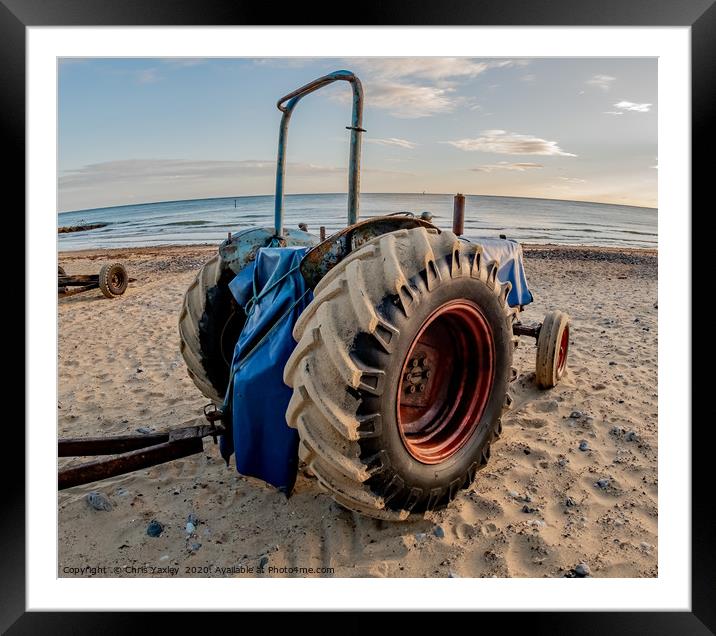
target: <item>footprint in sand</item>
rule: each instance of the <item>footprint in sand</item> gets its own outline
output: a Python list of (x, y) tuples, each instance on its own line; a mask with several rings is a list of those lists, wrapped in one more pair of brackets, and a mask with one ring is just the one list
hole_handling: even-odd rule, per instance
[(559, 408), (559, 402), (555, 400), (548, 400), (544, 401), (538, 401), (533, 404), (534, 410), (541, 413), (549, 413), (556, 412)]
[(514, 425), (520, 426), (525, 428), (536, 429), (542, 428), (548, 424), (548, 420), (541, 418), (519, 418), (514, 421)]

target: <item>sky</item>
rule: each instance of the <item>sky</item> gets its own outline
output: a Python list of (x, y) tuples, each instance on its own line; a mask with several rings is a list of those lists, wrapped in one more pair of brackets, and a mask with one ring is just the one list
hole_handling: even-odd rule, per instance
[[(353, 70), (363, 82), (365, 97), (361, 191), (483, 194), (587, 201), (657, 207), (657, 58), (609, 58), (493, 59), (424, 57), (420, 58), (318, 58), (220, 59), (64, 58), (59, 60), (58, 111), (58, 212), (158, 201), (273, 194), (280, 113), (276, 107), (276, 99), (315, 78), (337, 69)], [(337, 82), (303, 99), (292, 116), (288, 140), (286, 194), (346, 192), (351, 90), (345, 82)]]

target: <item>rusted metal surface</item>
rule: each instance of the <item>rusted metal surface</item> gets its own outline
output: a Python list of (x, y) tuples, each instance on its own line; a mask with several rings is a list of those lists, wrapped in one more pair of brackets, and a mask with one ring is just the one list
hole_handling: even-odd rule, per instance
[(350, 226), (334, 234), (308, 251), (301, 262), (301, 272), (309, 287), (314, 288), (325, 274), (349, 254), (377, 236), (403, 229), (422, 227), (439, 231), (435, 226), (424, 220), (409, 216), (386, 216), (370, 218)]
[(58, 292), (63, 296), (70, 296), (76, 294), (82, 293), (90, 290), (99, 288), (99, 284), (93, 284), (91, 285), (81, 286), (70, 289), (67, 287), (62, 286), (58, 286)]
[[(64, 296), (68, 296), (99, 288), (99, 274), (83, 275), (76, 275), (58, 274), (58, 293)], [(129, 277), (127, 282), (136, 282), (137, 278)]]
[(221, 423), (213, 423), (178, 428), (162, 433), (143, 435), (131, 435), (101, 438), (59, 439), (58, 444), (58, 457), (109, 455), (115, 455), (111, 458), (100, 459), (65, 468), (58, 471), (58, 486), (60, 490), (124, 474), (195, 454), (203, 452), (203, 438), (210, 436), (215, 438), (226, 430)]
[(403, 365), (401, 383), (397, 389), (397, 411), (399, 432), (405, 448), (419, 462), (432, 465), (443, 462), (460, 450), (471, 437), (479, 423), (492, 391), (496, 370), (494, 339), (490, 325), (477, 305), (467, 300), (453, 300), (439, 307), (426, 319), (414, 340)]
[(353, 91), (351, 126), (345, 127), (351, 131), (350, 140), (348, 198), (348, 225), (357, 223), (359, 212), (361, 134), (365, 131), (362, 127), (363, 93), (361, 81), (351, 72), (346, 70), (339, 70), (314, 80), (279, 99), (277, 106), (282, 113), (279, 135), (276, 178), (275, 203), (275, 234), (280, 237), (283, 233), (283, 203), (288, 127), (293, 110), (303, 97), (331, 83), (342, 80), (350, 83)]
[(513, 334), (517, 336), (527, 336), (535, 338), (538, 338), (541, 327), (541, 323), (534, 325), (524, 325), (521, 323), (514, 323), (513, 326)]
[(452, 230), (457, 236), (461, 236), (464, 232), (465, 208), (465, 196), (459, 192), (454, 198), (453, 223), (453, 228)]
[(58, 439), (58, 457), (64, 457), (88, 456), (118, 454), (162, 443), (169, 441), (169, 433), (154, 433), (156, 434), (133, 435), (105, 437), (75, 438)]
[(58, 276), (58, 286), (73, 286), (77, 285), (98, 284), (99, 275), (95, 274), (93, 275), (74, 275)]
[(229, 268), (237, 274), (250, 262), (254, 260), (260, 248), (272, 246), (305, 246), (310, 247), (315, 245), (319, 242), (317, 237), (301, 230), (285, 228), (281, 237), (277, 237), (273, 228), (250, 227), (234, 233), (221, 244), (219, 248), (220, 257)]

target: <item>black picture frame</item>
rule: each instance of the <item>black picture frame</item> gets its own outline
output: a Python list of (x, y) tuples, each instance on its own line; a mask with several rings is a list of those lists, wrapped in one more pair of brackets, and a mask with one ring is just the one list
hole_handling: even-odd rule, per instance
[[(109, 0), (0, 0), (0, 40), (2, 85), (0, 117), (6, 156), (16, 159), (6, 163), (6, 195), (14, 194), (15, 209), (25, 209), (25, 56), (26, 26), (127, 26), (278, 25), (354, 25), (559, 26), (691, 26), (692, 67), (692, 200), (706, 202), (707, 171), (712, 172), (713, 161), (710, 154), (714, 139), (708, 125), (716, 110), (716, 0), (641, 0), (483, 0), (468, 2), (454, 0), (401, 2), (389, 0), (362, 5), (336, 6), (329, 11), (321, 4), (296, 3), (286, 7), (242, 0), (144, 0), (140, 3)], [(670, 424), (691, 428), (692, 448), (692, 612), (590, 612), (588, 616), (554, 612), (522, 613), (510, 627), (535, 633), (632, 634), (716, 634), (716, 531), (710, 518), (713, 502), (713, 479), (705, 473), (712, 464), (711, 425), (693, 426), (691, 421)], [(0, 536), (0, 562), (4, 567), (0, 583), (0, 629), (5, 633), (82, 633), (96, 630), (108, 633), (166, 628), (171, 617), (161, 613), (25, 612), (25, 523), (24, 472), (24, 439), (18, 435), (13, 438), (13, 453), (21, 464), (5, 487)], [(364, 613), (338, 624), (342, 633), (373, 633), (376, 619)], [(182, 614), (182, 631), (208, 628), (207, 617)], [(415, 613), (422, 629), (445, 629), (444, 619)], [(270, 630), (296, 628), (296, 619), (284, 613), (280, 619), (271, 617)], [(505, 626), (505, 617), (494, 614), (475, 620), (474, 627), (484, 629), (492, 622)], [(320, 624), (320, 619), (303, 616), (303, 626)], [(691, 211), (684, 211), (684, 222), (691, 222)]]

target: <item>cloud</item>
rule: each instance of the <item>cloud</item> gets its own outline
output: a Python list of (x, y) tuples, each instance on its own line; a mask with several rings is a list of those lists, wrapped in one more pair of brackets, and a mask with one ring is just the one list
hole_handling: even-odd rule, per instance
[[(276, 166), (275, 160), (254, 160), (232, 161), (204, 160), (168, 160), (139, 159), (111, 161), (89, 164), (77, 169), (64, 171), (59, 178), (59, 188), (63, 190), (93, 187), (99, 184), (113, 184), (143, 182), (162, 183), (171, 183), (177, 181), (208, 181), (230, 177), (271, 175), (275, 174)], [(287, 167), (287, 173), (298, 177), (326, 175), (345, 172), (344, 168), (305, 163), (289, 163)]]
[(140, 84), (147, 84), (156, 83), (160, 78), (156, 68), (149, 68), (138, 71), (136, 76), (137, 80)]
[(616, 116), (620, 116), (624, 114), (624, 112), (622, 111), (604, 111), (603, 114), (606, 114)]
[(411, 149), (415, 148), (417, 145), (416, 143), (411, 141), (399, 138), (394, 138), (368, 138), (365, 140), (367, 144), (368, 143), (385, 146), (393, 146), (402, 148)]
[(585, 183), (588, 181), (587, 180), (579, 178), (560, 176), (559, 179), (565, 182), (570, 183)]
[(614, 108), (615, 107), (622, 110), (636, 112), (649, 112), (652, 104), (648, 103), (636, 103), (628, 101), (623, 100), (614, 104)]
[(507, 132), (503, 130), (487, 130), (482, 132), (479, 138), (468, 138), (444, 142), (464, 151), (476, 151), (512, 155), (536, 155), (577, 157), (577, 155), (563, 151), (556, 141), (550, 141), (534, 136)]
[[(415, 84), (408, 84), (376, 81), (366, 83), (365, 91), (367, 104), (372, 107), (388, 110), (395, 117), (406, 119), (411, 119), (431, 116), (440, 113), (451, 112), (456, 106), (458, 102), (451, 94), (453, 89), (434, 86), (423, 86)], [(347, 101), (351, 98), (345, 93), (339, 93), (339, 99)]]
[(497, 170), (517, 171), (522, 172), (531, 169), (540, 169), (544, 167), (542, 164), (536, 163), (526, 162), (512, 163), (504, 161), (493, 164), (483, 164), (469, 169), (472, 171), (488, 173)]
[[(442, 57), (419, 57), (415, 58), (348, 58), (344, 62), (357, 70), (363, 81), (367, 105), (371, 108), (387, 109), (394, 117), (406, 119), (421, 118), (454, 111), (459, 106), (471, 106), (475, 101), (458, 94), (459, 81), (469, 78), (473, 78), (491, 69), (526, 66), (529, 62), (521, 60), (483, 60), (472, 58)], [(347, 103), (351, 97), (344, 91), (333, 93), (333, 98)]]
[(595, 74), (590, 79), (586, 81), (586, 84), (598, 87), (604, 91), (608, 91), (612, 83), (617, 79), (612, 76), (601, 74)]
[(473, 58), (453, 57), (415, 57), (411, 58), (367, 58), (350, 60), (353, 64), (378, 78), (384, 79), (403, 80), (409, 78), (416, 80), (427, 80), (435, 82), (458, 78), (475, 77), (490, 69), (526, 65), (528, 61), (500, 60), (482, 60)]
[[(246, 177), (255, 178), (265, 176), (273, 178), (276, 168), (276, 160), (189, 160), (167, 159), (131, 159), (93, 163), (75, 169), (63, 171), (58, 180), (59, 189), (62, 191), (93, 188), (99, 185), (138, 184), (157, 186), (169, 186), (180, 182), (184, 185), (191, 183), (210, 183), (228, 178), (235, 179)], [(288, 162), (286, 169), (287, 177), (320, 177), (345, 174), (346, 168), (309, 163)], [(391, 174), (409, 174), (407, 173), (376, 169), (364, 169), (363, 172)]]

